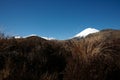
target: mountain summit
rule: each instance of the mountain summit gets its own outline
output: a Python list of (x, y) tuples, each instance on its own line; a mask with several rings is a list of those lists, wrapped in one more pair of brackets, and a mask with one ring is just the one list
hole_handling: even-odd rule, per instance
[(90, 34), (95, 33), (100, 31), (94, 28), (86, 28), (86, 29), (75, 35), (74, 37), (85, 37)]

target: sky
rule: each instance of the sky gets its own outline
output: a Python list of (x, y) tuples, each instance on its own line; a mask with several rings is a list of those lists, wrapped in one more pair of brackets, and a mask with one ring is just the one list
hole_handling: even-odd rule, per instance
[(40, 36), (51, 37), (53, 37), (57, 39), (66, 39), (72, 37), (88, 27), (95, 28), (99, 30), (106, 29), (119, 29), (120, 31), (120, 0), (0, 0), (0, 30), (5, 32), (6, 34), (13, 35), (26, 36), (32, 34), (36, 34)]

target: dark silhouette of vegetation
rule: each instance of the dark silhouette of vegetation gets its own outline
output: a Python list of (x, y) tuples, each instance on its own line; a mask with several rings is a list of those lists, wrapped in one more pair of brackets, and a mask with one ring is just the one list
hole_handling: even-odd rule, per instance
[(16, 38), (11, 38), (7, 39), (1, 38), (0, 41), (0, 80), (120, 80), (120, 34), (120, 30), (104, 30), (102, 31), (97, 33), (91, 34), (84, 38), (79, 39), (63, 40), (64, 41), (56, 40), (46, 40), (39, 37), (31, 36), (33, 37), (14, 39)]

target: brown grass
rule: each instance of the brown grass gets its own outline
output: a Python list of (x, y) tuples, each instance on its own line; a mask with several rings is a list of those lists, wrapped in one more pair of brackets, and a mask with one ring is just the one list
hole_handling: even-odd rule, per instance
[(9, 39), (0, 39), (0, 80), (120, 80), (120, 31), (118, 30), (103, 30), (101, 32), (89, 35), (86, 37), (79, 40), (72, 39), (70, 40), (61, 41), (55, 40), (48, 41), (39, 37), (30, 37), (22, 39), (13, 39), (15, 38)]

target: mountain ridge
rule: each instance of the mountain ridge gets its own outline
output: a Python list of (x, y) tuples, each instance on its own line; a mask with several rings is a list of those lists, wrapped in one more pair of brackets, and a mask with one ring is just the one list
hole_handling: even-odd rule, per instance
[[(73, 39), (75, 37), (84, 37), (90, 34), (95, 33), (100, 31), (94, 28), (87, 28), (83, 30), (74, 36), (73, 35)], [(32, 36), (38, 36), (37, 34), (30, 34), (32, 35), (24, 36), (25, 37), (19, 36), (13, 36), (17, 39), (18, 38), (24, 38)], [(55, 40), (57, 38), (51, 37), (40, 36), (41, 37), (47, 40)], [(68, 39), (68, 38), (67, 37), (67, 39)]]

